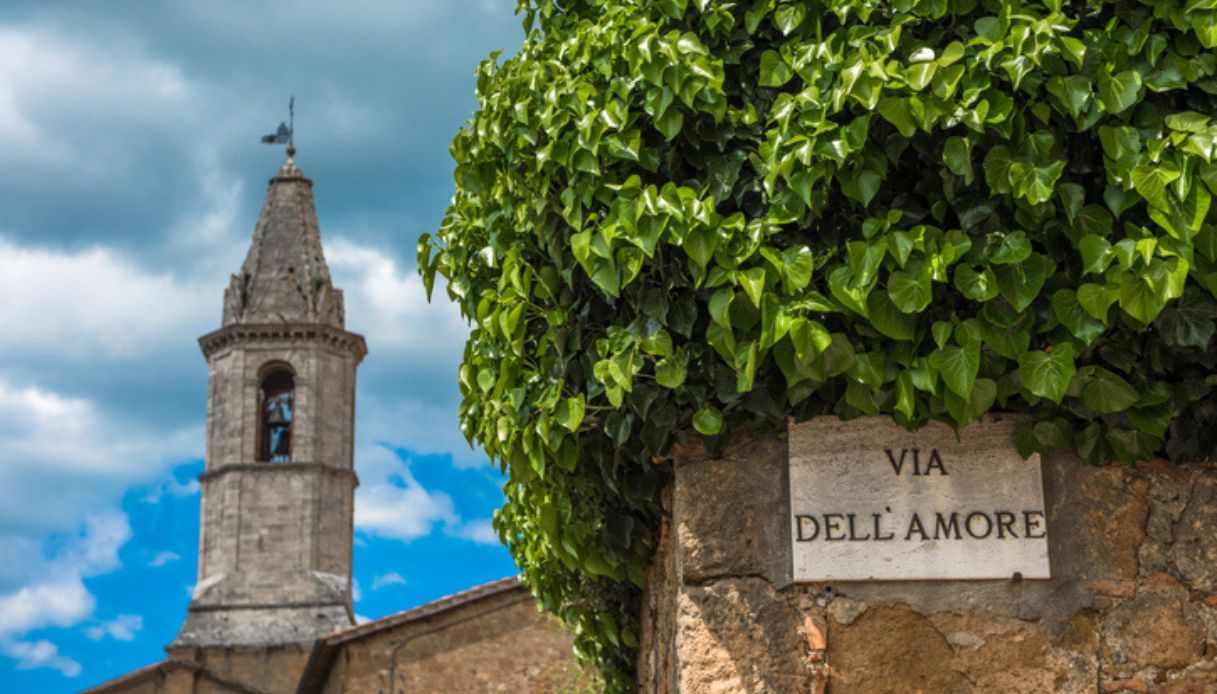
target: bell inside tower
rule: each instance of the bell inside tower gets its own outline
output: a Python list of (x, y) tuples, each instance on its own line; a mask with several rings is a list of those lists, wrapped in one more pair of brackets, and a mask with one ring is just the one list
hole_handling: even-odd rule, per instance
[(260, 429), (259, 462), (291, 462), (291, 440), (293, 413), (294, 377), (288, 369), (280, 367), (272, 370), (263, 378), (260, 395), (262, 401), (260, 409), (261, 424)]

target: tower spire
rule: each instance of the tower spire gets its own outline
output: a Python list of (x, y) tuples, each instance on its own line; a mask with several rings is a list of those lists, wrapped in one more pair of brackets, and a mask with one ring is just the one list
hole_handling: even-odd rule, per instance
[(344, 329), (342, 292), (334, 288), (324, 256), (314, 206), (312, 186), (293, 159), (290, 143), (287, 160), (270, 182), (246, 260), (225, 291), (222, 327), (199, 339), (210, 370), (205, 471), (201, 476), (201, 525), (198, 579), (186, 620), (169, 652), (311, 643), (317, 636), (352, 624), (351, 573), (354, 487), (353, 451), (356, 368), (367, 352), (363, 338)]
[(269, 183), (265, 200), (247, 256), (239, 274), (234, 275), (225, 294), (223, 325), (249, 323), (315, 322), (340, 328), (344, 325), (343, 293), (334, 287), (324, 255), (313, 197), (313, 182), (304, 176), (294, 157), (294, 146), (288, 146), (288, 158)]

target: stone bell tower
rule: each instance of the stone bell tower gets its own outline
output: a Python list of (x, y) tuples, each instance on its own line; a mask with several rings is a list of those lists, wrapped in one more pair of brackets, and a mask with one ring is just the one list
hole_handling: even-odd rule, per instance
[(184, 625), (175, 641), (166, 648), (171, 654), (220, 648), (270, 647), (310, 643), (318, 636), (353, 624), (351, 584), (354, 475), (353, 446), (356, 370), (367, 351), (363, 337), (344, 329), (343, 292), (333, 287), (321, 244), (310, 179), (304, 177), (289, 146), (287, 161), (272, 178), (245, 263), (224, 293), (222, 327), (198, 340), (210, 367), (205, 471), (201, 476), (201, 526), (197, 583)]

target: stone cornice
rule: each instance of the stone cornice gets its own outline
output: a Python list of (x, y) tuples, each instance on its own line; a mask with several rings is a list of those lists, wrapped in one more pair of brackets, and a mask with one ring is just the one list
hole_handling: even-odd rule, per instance
[(350, 477), (358, 487), (358, 477), (353, 470), (334, 467), (326, 464), (314, 462), (291, 462), (283, 463), (261, 462), (237, 463), (222, 465), (214, 469), (203, 472), (198, 478), (201, 482), (220, 477), (233, 472), (252, 472), (256, 474), (272, 474), (306, 472), (318, 472), (341, 477)]
[(272, 603), (248, 603), (234, 602), (214, 605), (193, 603), (188, 606), (188, 612), (218, 612), (241, 609), (248, 610), (303, 609), (326, 607), (345, 607), (346, 603), (340, 600), (317, 600), (311, 601)]
[(357, 364), (368, 354), (364, 336), (335, 327), (314, 323), (234, 323), (207, 334), (199, 338), (199, 343), (203, 353), (208, 359), (218, 351), (230, 345), (269, 342), (321, 341), (351, 352), (356, 356)]

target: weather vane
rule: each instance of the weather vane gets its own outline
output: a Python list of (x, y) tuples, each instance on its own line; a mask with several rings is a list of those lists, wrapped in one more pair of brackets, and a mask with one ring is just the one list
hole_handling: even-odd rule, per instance
[(289, 156), (294, 153), (294, 94), (289, 98), (289, 119), (288, 123), (280, 123), (275, 133), (262, 136), (261, 142), (265, 144), (288, 144)]

